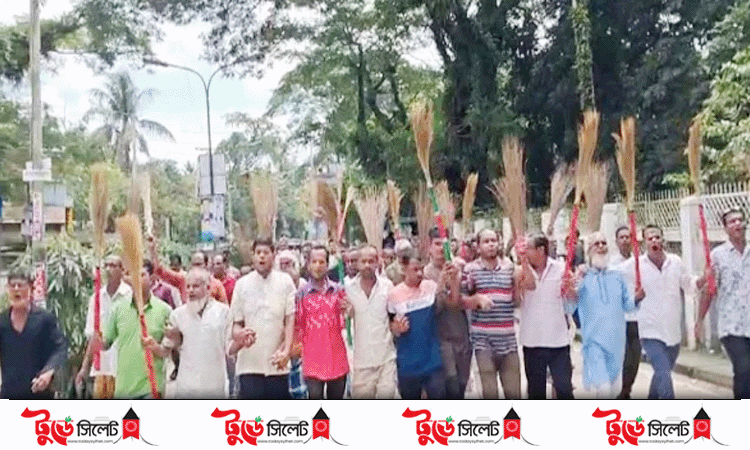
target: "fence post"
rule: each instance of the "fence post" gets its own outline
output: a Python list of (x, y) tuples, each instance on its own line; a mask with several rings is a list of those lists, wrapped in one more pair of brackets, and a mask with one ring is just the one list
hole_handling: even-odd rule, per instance
[[(704, 270), (705, 261), (703, 253), (703, 247), (699, 225), (699, 198), (695, 196), (684, 197), (680, 202), (680, 223), (682, 247), (682, 260), (688, 270), (693, 274), (701, 274)], [(688, 349), (695, 350), (697, 346), (694, 333), (697, 316), (699, 295), (690, 296), (686, 295), (684, 312), (685, 328)], [(706, 322), (711, 325), (705, 328), (704, 341), (713, 343), (715, 332), (713, 324), (713, 315), (710, 310), (706, 317)]]
[(600, 229), (604, 234), (606, 238), (610, 252), (617, 251), (615, 235), (616, 229), (621, 225), (626, 225), (625, 219), (626, 213), (624, 205), (621, 203), (608, 203), (603, 206)]

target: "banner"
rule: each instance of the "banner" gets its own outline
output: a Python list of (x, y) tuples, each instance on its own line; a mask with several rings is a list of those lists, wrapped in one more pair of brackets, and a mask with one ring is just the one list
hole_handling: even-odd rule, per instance
[(312, 446), (364, 448), (398, 449), (486, 447), (599, 449), (641, 447), (686, 449), (731, 447), (750, 448), (750, 438), (745, 431), (744, 419), (750, 414), (750, 403), (746, 401), (604, 401), (586, 400), (564, 401), (356, 401), (352, 400), (334, 401), (173, 401), (15, 401), (1, 400), (0, 405), (0, 430), (5, 448), (71, 447), (80, 448), (106, 447), (113, 444), (135, 447), (185, 448), (308, 448)]

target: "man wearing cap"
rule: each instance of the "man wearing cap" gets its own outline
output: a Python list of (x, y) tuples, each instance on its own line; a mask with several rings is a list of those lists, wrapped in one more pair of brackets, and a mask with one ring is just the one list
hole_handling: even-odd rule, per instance
[(701, 299), (698, 320), (696, 324), (696, 335), (701, 339), (703, 328), (703, 320), (713, 301), (717, 301), (716, 310), (718, 317), (718, 335), (732, 363), (734, 375), (733, 388), (735, 399), (750, 399), (750, 250), (746, 244), (746, 219), (744, 211), (736, 207), (725, 210), (721, 217), (728, 240), (713, 250), (711, 254), (712, 267), (708, 269), (706, 274), (697, 283), (699, 288), (705, 286), (708, 275), (715, 275), (717, 286), (716, 293), (710, 296), (706, 294)]
[(623, 275), (619, 272), (608, 268), (608, 251), (606, 238), (600, 231), (591, 234), (588, 241), (589, 268), (579, 267), (576, 275), (569, 273), (564, 283), (563, 293), (570, 302), (567, 306), (570, 313), (576, 305), (580, 318), (583, 347), (582, 353), (584, 366), (583, 375), (584, 388), (589, 391), (594, 391), (598, 398), (614, 399), (621, 391), (621, 378), (625, 349), (625, 312), (634, 311), (645, 295), (642, 288), (633, 297), (629, 290)]

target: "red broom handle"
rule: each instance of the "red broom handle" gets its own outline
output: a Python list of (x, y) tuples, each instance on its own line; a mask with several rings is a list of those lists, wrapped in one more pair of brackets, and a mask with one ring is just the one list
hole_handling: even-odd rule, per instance
[[(158, 387), (156, 381), (154, 368), (153, 363), (153, 356), (151, 351), (144, 348), (145, 359), (148, 371), (148, 376), (153, 398), (158, 400), (159, 394)], [(145, 320), (145, 316), (142, 312), (139, 316), (141, 330), (143, 338), (147, 338), (148, 334)]]
[[(703, 203), (699, 203), (699, 209), (700, 225), (703, 242), (705, 259), (706, 263), (706, 267), (710, 267), (712, 263), (711, 264), (710, 249), (710, 244), (708, 239), (707, 230), (707, 226), (704, 211)], [(712, 275), (707, 278), (707, 287), (709, 296), (713, 296), (716, 292), (717, 287), (716, 285), (716, 281), (713, 275)]]
[(631, 242), (632, 248), (635, 264), (635, 272), (636, 282), (635, 280), (636, 291), (640, 290), (642, 285), (639, 260), (639, 245), (637, 236), (636, 223), (636, 216), (635, 211), (629, 211), (630, 226), (631, 238)]
[(576, 240), (575, 235), (578, 225), (579, 205), (575, 204), (572, 212), (567, 243), (566, 270), (563, 276), (563, 284), (562, 282), (563, 289), (569, 280), (575, 254)]
[[(98, 265), (95, 270), (94, 285), (95, 283), (94, 304), (94, 310), (93, 314), (94, 322), (94, 331), (96, 335), (99, 335), (101, 327), (100, 310), (101, 273), (100, 268)], [(97, 344), (92, 350), (93, 354), (93, 362), (95, 370), (98, 371), (101, 369), (100, 348)]]
[(444, 255), (446, 262), (451, 262), (453, 258), (450, 249), (450, 243), (448, 239), (448, 234), (447, 229), (445, 226), (443, 218), (439, 208), (433, 185), (428, 185), (428, 193), (432, 204), (436, 222), (440, 237), (445, 239), (443, 246)]

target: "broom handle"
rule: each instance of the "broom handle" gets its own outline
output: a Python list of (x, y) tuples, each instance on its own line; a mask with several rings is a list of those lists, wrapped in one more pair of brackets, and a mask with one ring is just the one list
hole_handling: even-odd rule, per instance
[(433, 186), (430, 184), (428, 187), (428, 191), (430, 199), (432, 204), (439, 233), (441, 237), (445, 239), (443, 243), (443, 247), (444, 255), (446, 262), (452, 262), (452, 257), (450, 249), (450, 244), (448, 240), (448, 235), (447, 230), (444, 224), (443, 218), (440, 212)]
[[(710, 245), (707, 234), (707, 226), (705, 217), (703, 204), (699, 202), (699, 207), (700, 225), (703, 242), (706, 265), (706, 267), (711, 267)], [(712, 275), (707, 278), (707, 288), (709, 296), (713, 296), (716, 292), (717, 287), (716, 285), (716, 281), (713, 275)]]
[[(94, 331), (97, 336), (100, 332), (100, 302), (101, 280), (101, 275), (100, 266), (96, 265), (94, 281), (95, 286), (94, 301), (94, 310), (93, 314), (94, 322)], [(95, 370), (99, 371), (101, 368), (100, 348), (97, 344), (92, 350), (93, 354), (93, 362)]]
[[(151, 350), (144, 349), (145, 359), (148, 372), (149, 381), (153, 398), (158, 400), (159, 394), (158, 387), (156, 381), (154, 368), (153, 363), (153, 356)], [(139, 316), (141, 331), (143, 338), (148, 338), (148, 333), (145, 320), (145, 315), (141, 312)]]
[(635, 263), (636, 291), (640, 290), (642, 285), (639, 261), (639, 245), (637, 237), (636, 224), (636, 215), (634, 210), (629, 211), (629, 216), (631, 236), (631, 244)]
[(574, 204), (574, 206), (571, 217), (567, 243), (566, 269), (564, 275), (562, 286), (564, 287), (569, 280), (575, 254), (576, 240), (574, 236), (578, 226), (579, 206), (578, 204)]

